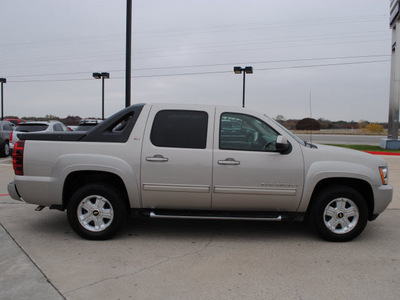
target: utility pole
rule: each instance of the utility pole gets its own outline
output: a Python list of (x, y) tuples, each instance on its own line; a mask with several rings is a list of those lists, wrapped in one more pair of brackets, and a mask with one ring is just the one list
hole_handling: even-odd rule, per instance
[(131, 45), (132, 17), (132, 0), (127, 0), (127, 6), (126, 27), (126, 76), (125, 81), (126, 85), (125, 94), (125, 107), (127, 107), (131, 105)]
[(1, 88), (1, 120), (4, 120), (4, 109), (3, 94), (3, 84), (7, 82), (6, 79), (7, 78), (0, 78)]

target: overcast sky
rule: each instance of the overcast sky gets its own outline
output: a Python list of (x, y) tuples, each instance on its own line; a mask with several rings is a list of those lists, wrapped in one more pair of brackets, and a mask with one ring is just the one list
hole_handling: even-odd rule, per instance
[[(316, 119), (388, 121), (388, 111), (390, 75), (391, 32), (389, 26), (389, 0), (154, 0), (133, 0), (132, 47), (132, 103), (145, 102), (161, 102), (214, 104), (242, 106), (242, 75), (233, 74), (233, 66), (253, 66), (254, 74), (246, 75), (246, 107), (264, 112), (272, 117), (283, 115), (286, 119), (312, 116)], [(92, 72), (110, 72), (111, 78), (105, 81), (105, 116), (109, 116), (125, 107), (125, 46), (126, 0), (121, 0), (2, 0), (0, 4), (0, 77), (8, 78), (4, 88), (4, 115), (41, 116), (50, 114), (62, 117), (77, 115), (84, 117), (101, 117), (101, 81), (92, 77)]]

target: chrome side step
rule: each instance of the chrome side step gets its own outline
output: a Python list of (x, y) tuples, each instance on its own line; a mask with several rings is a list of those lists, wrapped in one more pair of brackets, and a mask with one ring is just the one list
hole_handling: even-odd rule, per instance
[(253, 217), (245, 216), (247, 217), (235, 216), (227, 216), (199, 215), (178, 215), (158, 214), (154, 212), (150, 212), (149, 215), (152, 218), (160, 218), (171, 219), (169, 218), (178, 219), (192, 219), (225, 220), (239, 220), (260, 221), (274, 221), (278, 222), (283, 220), (281, 215), (274, 217)]

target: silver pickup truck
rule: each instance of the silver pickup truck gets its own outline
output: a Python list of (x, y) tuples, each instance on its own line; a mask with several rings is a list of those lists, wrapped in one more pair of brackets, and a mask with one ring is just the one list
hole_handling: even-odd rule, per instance
[(392, 198), (392, 188), (388, 183), (388, 170), (386, 162), (381, 158), (357, 151), (306, 143), (262, 113), (235, 107), (159, 104), (137, 104), (122, 110), (87, 132), (39, 134), (35, 133), (20, 134), (20, 140), (15, 145), (13, 159), (15, 178), (7, 187), (12, 198), (39, 205), (38, 211), (47, 206), (51, 209), (67, 210), (68, 221), (76, 233), (87, 239), (106, 239), (116, 234), (131, 211), (154, 218), (179, 218), (278, 221), (307, 219), (324, 239), (332, 241), (348, 241), (358, 236), (364, 229), (368, 220), (373, 220), (386, 209)]

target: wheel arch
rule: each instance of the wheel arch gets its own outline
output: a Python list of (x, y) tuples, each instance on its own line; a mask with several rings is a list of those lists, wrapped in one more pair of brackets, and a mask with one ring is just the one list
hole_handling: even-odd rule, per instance
[(127, 190), (125, 185), (122, 179), (117, 175), (113, 173), (101, 171), (76, 171), (69, 174), (64, 182), (62, 198), (63, 207), (64, 209), (68, 206), (68, 202), (74, 192), (79, 188), (85, 185), (93, 183), (101, 183), (106, 185), (110, 185), (116, 188), (121, 195), (126, 206), (130, 208), (129, 198)]
[(367, 182), (363, 180), (354, 178), (341, 178), (327, 178), (322, 180), (317, 183), (313, 191), (307, 210), (307, 214), (310, 212), (311, 208), (315, 202), (318, 194), (324, 190), (333, 186), (346, 186), (352, 188), (361, 194), (365, 200), (367, 204), (368, 210), (368, 220), (373, 220), (374, 204), (374, 198), (373, 191), (371, 185)]

